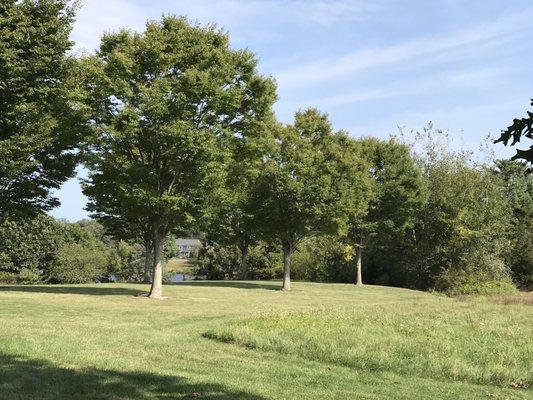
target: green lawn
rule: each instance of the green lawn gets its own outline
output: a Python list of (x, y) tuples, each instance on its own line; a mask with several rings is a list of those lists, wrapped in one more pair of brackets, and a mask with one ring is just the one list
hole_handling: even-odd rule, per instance
[(149, 289), (147, 285), (115, 284), (63, 286), (0, 286), (0, 399), (258, 399), (533, 399), (533, 306), (523, 304), (499, 304), (483, 299), (457, 300), (420, 292), (386, 287), (299, 283), (288, 293), (278, 291), (279, 282), (186, 282), (165, 287), (166, 301), (153, 301), (140, 296)]

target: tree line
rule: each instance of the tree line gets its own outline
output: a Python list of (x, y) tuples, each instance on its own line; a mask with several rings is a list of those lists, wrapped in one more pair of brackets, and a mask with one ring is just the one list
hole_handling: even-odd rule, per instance
[[(151, 281), (150, 298), (162, 298), (165, 243), (170, 235), (193, 230), (205, 234), (207, 245), (201, 256), (199, 267), (207, 276), (225, 264), (228, 278), (249, 278), (251, 260), (261, 259), (262, 272), (282, 263), (282, 283), (283, 290), (291, 290), (291, 274), (301, 278), (328, 281), (362, 280), (363, 264), (367, 281), (425, 289), (460, 290), (506, 290), (515, 284), (531, 285), (533, 188), (527, 164), (516, 161), (477, 165), (464, 155), (439, 146), (433, 140), (440, 136), (430, 127), (412, 145), (400, 139), (353, 138), (346, 132), (334, 130), (326, 114), (313, 108), (298, 111), (291, 124), (278, 123), (272, 108), (276, 100), (275, 79), (259, 74), (254, 53), (231, 48), (228, 34), (214, 26), (202, 26), (172, 15), (148, 22), (142, 34), (125, 29), (102, 35), (99, 49), (92, 55), (73, 55), (69, 36), (76, 8), (66, 0), (10, 0), (0, 4), (0, 222), (7, 232), (17, 232), (16, 226), (46, 219), (42, 214), (59, 203), (50, 193), (74, 174), (75, 166), (82, 162), (89, 172), (82, 185), (92, 217), (104, 227), (106, 235), (116, 243), (141, 245), (144, 256), (143, 279)], [(5, 249), (12, 249), (8, 233), (0, 237), (0, 270), (22, 271)], [(74, 241), (61, 257), (80, 255), (83, 245)], [(48, 267), (38, 269), (50, 282), (55, 280)], [(72, 262), (47, 263), (68, 269)]]

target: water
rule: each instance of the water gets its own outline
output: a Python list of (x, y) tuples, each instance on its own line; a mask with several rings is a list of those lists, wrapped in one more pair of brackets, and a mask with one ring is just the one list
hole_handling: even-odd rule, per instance
[(192, 279), (193, 277), (192, 275), (184, 274), (173, 274), (171, 277), (171, 282), (174, 283)]

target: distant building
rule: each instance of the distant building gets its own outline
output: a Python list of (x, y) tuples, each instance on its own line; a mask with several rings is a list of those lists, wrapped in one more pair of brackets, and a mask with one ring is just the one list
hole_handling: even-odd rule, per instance
[(197, 256), (198, 252), (202, 245), (200, 240), (195, 238), (177, 238), (176, 241), (177, 252), (176, 256), (179, 258), (192, 258)]

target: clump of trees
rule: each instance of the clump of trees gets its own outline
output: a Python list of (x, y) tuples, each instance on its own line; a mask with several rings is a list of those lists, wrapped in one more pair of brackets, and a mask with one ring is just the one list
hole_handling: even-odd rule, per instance
[[(40, 283), (80, 283), (103, 282), (113, 280), (140, 282), (144, 279), (144, 247), (132, 241), (115, 240), (103, 225), (93, 220), (83, 220), (73, 223), (57, 220), (41, 212), (33, 218), (17, 219), (4, 219), (0, 225), (0, 282), (33, 284)], [(171, 239), (165, 245), (166, 258), (172, 257), (176, 252)]]
[[(170, 254), (173, 234), (186, 231), (202, 232), (206, 239), (197, 264), (197, 274), (212, 279), (283, 279), (283, 291), (291, 289), (291, 278), (338, 282), (373, 283), (460, 293), (486, 293), (513, 290), (515, 284), (528, 289), (533, 283), (533, 184), (529, 164), (518, 161), (474, 163), (468, 155), (439, 144), (442, 133), (430, 126), (410, 143), (402, 139), (353, 138), (347, 133), (333, 129), (327, 115), (315, 109), (298, 110), (292, 124), (280, 124), (271, 110), (277, 94), (274, 79), (258, 74), (256, 57), (250, 51), (231, 48), (228, 35), (213, 26), (201, 26), (171, 15), (148, 23), (143, 34), (124, 30), (104, 35), (97, 53), (79, 58), (68, 54), (71, 44), (68, 39), (75, 11), (69, 0), (10, 0), (0, 5), (0, 117), (0, 271), (2, 280), (19, 282), (82, 283), (113, 278), (151, 283), (149, 298), (163, 298), (165, 243)], [(58, 203), (50, 192), (71, 176), (81, 160), (89, 171), (83, 186), (94, 221), (71, 224), (56, 221), (42, 213)], [(531, 137), (530, 114), (502, 132), (501, 142)]]

